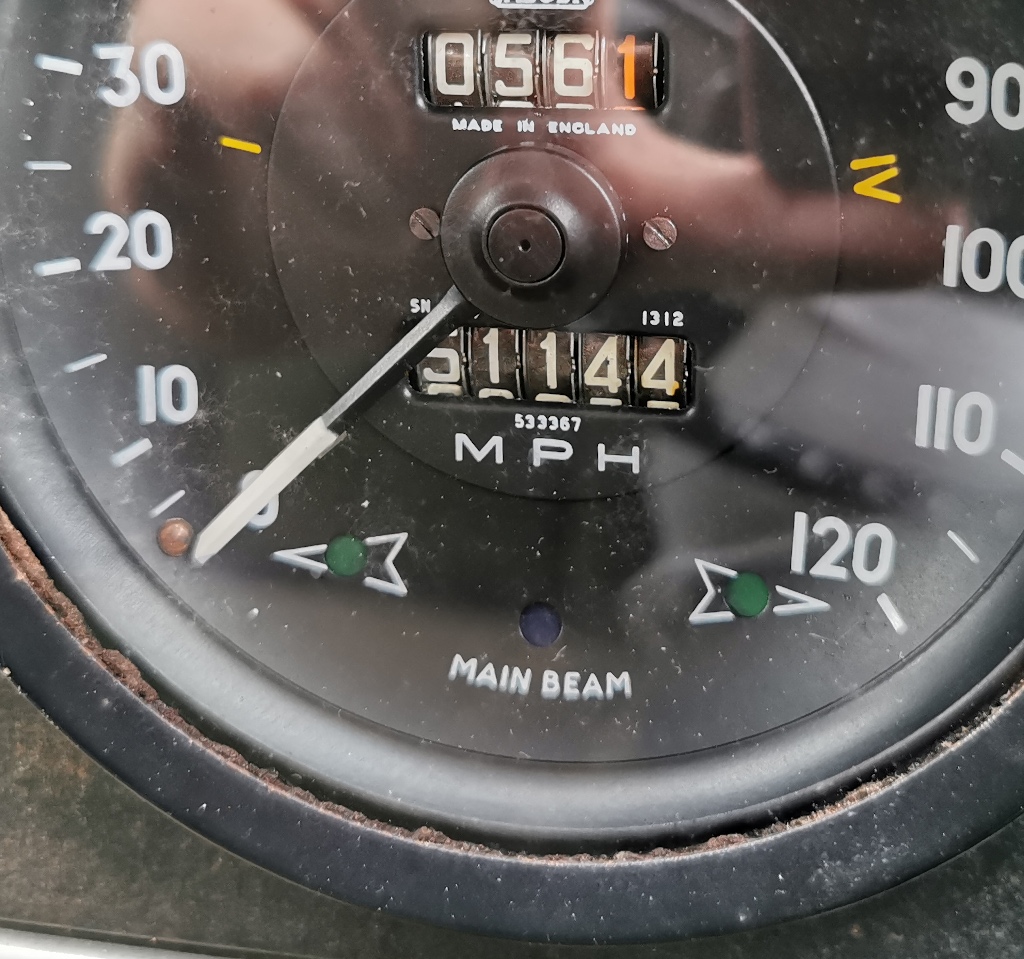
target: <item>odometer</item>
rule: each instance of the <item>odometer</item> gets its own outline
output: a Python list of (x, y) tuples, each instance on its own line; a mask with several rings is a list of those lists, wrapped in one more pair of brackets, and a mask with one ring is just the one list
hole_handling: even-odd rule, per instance
[[(537, 2), (470, 0), (211, 0), (82, 3), (13, 10), (1, 93), (9, 145), (3, 164), (0, 468), (5, 504), (57, 583), (83, 611), (33, 644), (0, 634), (4, 664), (69, 730), (191, 825), (314, 887), (436, 921), (540, 937), (625, 939), (725, 930), (764, 900), (764, 921), (843, 902), (955, 851), (907, 841), (905, 858), (881, 852), (866, 884), (816, 888), (817, 847), (854, 863), (871, 831), (836, 839), (844, 822), (873, 822), (929, 776), (929, 803), (960, 748), (944, 737), (976, 719), (1016, 677), (1022, 609), (1013, 586), (1024, 519), (1024, 424), (1021, 389), (1024, 208), (1013, 158), (1022, 120), (1020, 14), (1011, 4), (833, 4), (815, 11), (772, 0)], [(97, 700), (143, 711), (177, 772), (201, 762), (210, 799), (149, 784), (146, 745), (98, 743), (74, 704), (91, 699), (51, 662), (80, 662), (112, 685)], [(3, 540), (37, 593), (63, 610), (12, 527)], [(198, 807), (253, 810), (253, 821), (204, 820)], [(113, 738), (141, 727), (139, 718), (108, 726)], [(689, 896), (705, 904), (691, 915), (672, 905)], [(542, 910), (529, 890), (553, 890)]]
[(427, 64), (426, 93), (429, 104), (444, 107), (508, 107), (556, 109), (594, 109), (600, 106), (618, 110), (656, 110), (664, 103), (665, 79), (661, 36), (638, 37), (632, 33), (616, 40), (599, 35), (543, 32), (486, 34), (478, 33), (448, 32), (431, 33), (423, 38)]

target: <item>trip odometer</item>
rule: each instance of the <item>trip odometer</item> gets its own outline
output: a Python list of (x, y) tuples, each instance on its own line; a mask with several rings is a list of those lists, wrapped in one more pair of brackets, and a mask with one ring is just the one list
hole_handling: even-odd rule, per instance
[[(0, 469), (6, 507), (107, 652), (66, 639), (92, 664), (130, 661), (159, 721), (212, 764), (208, 789), (245, 789), (259, 822), (218, 821), (206, 831), (278, 870), (347, 897), (439, 921), (538, 936), (621, 939), (726, 929), (770, 880), (754, 869), (744, 888), (721, 892), (745, 855), (810, 871), (801, 815), (911, 765), (1008, 687), (1016, 669), (1020, 611), (1010, 571), (1024, 524), (1024, 425), (1020, 379), (1023, 231), (1011, 155), (1021, 125), (1022, 50), (965, 36), (961, 9), (880, 25), (857, 4), (833, 6), (815, 27), (771, 0), (598, 0), (590, 4), (423, 0), (353, 0), (316, 9), (294, 0), (142, 1), (111, 11), (83, 1), (75, 19), (48, 5), (13, 16), (5, 65), (3, 408)], [(32, 678), (32, 650), (0, 636), (5, 663), (49, 711), (75, 699), (63, 680)], [(719, 897), (696, 917), (663, 903), (628, 919), (618, 912), (656, 887)], [(496, 919), (486, 891), (439, 894), (477, 869), (507, 884), (510, 916)], [(852, 898), (842, 886), (762, 909), (763, 920)], [(518, 912), (539, 876), (562, 890), (549, 912)], [(274, 809), (321, 837), (279, 843)], [(362, 843), (388, 849), (361, 879), (351, 851)], [(203, 816), (183, 793), (165, 804), (201, 829)], [(10, 529), (5, 544), (53, 603)], [(402, 885), (417, 862), (430, 864), (426, 891)], [(606, 908), (620, 917), (607, 927), (573, 924)], [(971, 22), (1021, 17), (994, 3)], [(871, 789), (849, 807), (870, 817)], [(909, 855), (900, 876), (926, 864)]]

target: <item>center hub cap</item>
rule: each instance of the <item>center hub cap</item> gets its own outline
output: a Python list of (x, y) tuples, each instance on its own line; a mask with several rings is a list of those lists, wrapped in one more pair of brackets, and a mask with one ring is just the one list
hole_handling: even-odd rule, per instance
[(457, 287), (480, 311), (506, 325), (538, 329), (560, 328), (588, 314), (607, 293), (618, 271), (623, 252), (622, 211), (614, 191), (598, 171), (581, 158), (562, 150), (525, 148), (493, 154), (471, 169), (455, 186), (444, 210), (441, 236), (446, 266)]
[(529, 285), (543, 282), (552, 278), (561, 266), (565, 252), (565, 242), (557, 225), (550, 216), (538, 210), (520, 207), (500, 215), (491, 228), (487, 240), (487, 254), (493, 269), (510, 284)]

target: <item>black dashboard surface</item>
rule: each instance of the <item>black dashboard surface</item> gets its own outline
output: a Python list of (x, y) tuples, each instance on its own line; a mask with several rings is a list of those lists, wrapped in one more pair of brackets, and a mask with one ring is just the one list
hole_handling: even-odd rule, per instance
[(1024, 821), (1018, 820), (966, 854), (887, 893), (830, 914), (744, 934), (680, 944), (586, 948), (502, 942), (439, 930), (354, 908), (293, 885), (239, 859), (185, 829), (119, 783), (44, 719), (7, 679), (0, 680), (0, 810), (0, 922), (12, 927), (224, 955), (265, 956), (288, 955), (335, 959), (446, 958), (481, 954), (496, 959), (567, 959), (579, 956), (619, 959), (733, 959), (784, 955), (797, 959), (859, 959), (863, 957), (1010, 957), (1024, 955), (1024, 911), (1020, 906), (1024, 867)]

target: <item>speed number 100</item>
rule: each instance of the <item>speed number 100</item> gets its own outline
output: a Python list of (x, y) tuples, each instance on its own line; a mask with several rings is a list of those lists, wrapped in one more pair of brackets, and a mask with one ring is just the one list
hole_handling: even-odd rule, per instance
[(466, 32), (445, 32), (428, 35), (424, 40), (427, 68), (426, 96), (433, 106), (452, 107), (598, 108), (652, 110), (662, 105), (664, 73), (660, 66), (661, 42), (657, 35), (640, 38), (632, 34), (619, 41), (597, 35), (527, 31), (492, 35)]

